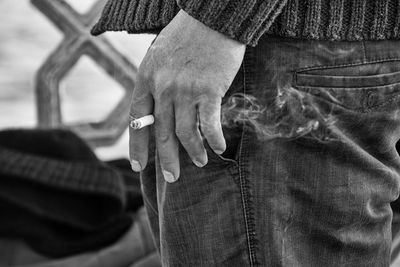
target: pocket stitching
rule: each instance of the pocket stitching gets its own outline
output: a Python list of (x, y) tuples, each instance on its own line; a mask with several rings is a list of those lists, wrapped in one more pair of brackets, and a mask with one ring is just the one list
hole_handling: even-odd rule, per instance
[[(296, 79), (296, 83), (295, 86), (301, 88), (329, 88), (343, 90), (343, 91), (348, 90), (352, 90), (350, 91), (357, 90), (361, 90), (376, 89), (388, 87), (398, 85), (400, 85), (400, 82), (393, 83), (385, 85), (374, 86), (364, 87), (338, 87), (320, 86), (308, 86), (298, 85)], [(399, 91), (400, 93), (400, 88)]]
[[(311, 75), (302, 73), (296, 73), (296, 86), (315, 87), (330, 88), (341, 89), (345, 89), (349, 88), (353, 90), (356, 89), (370, 89), (380, 87), (390, 86), (393, 85), (400, 84), (400, 71), (396, 71), (396, 72), (376, 75), (366, 76), (343, 76), (321, 75), (315, 74)], [(350, 87), (337, 87), (321, 85), (322, 86), (308, 85), (300, 85), (299, 78), (302, 79), (306, 78), (305, 76), (315, 76), (315, 77), (316, 78), (327, 79), (349, 79), (360, 78), (358, 79), (367, 78), (371, 78), (376, 79), (388, 77), (386, 78), (391, 79), (395, 79), (394, 83), (390, 81), (385, 81), (385, 83), (384, 84), (368, 86), (360, 87), (348, 86)], [(315, 78), (311, 77), (311, 79)]]
[[(345, 106), (335, 102), (329, 100), (325, 98), (323, 98), (308, 91), (304, 90), (306, 88), (322, 88), (320, 87), (313, 87), (309, 86), (309, 87), (304, 86), (300, 86), (295, 85), (293, 88), (317, 98), (321, 100), (332, 104), (336, 106), (338, 106), (346, 110), (354, 112), (363, 113), (367, 113), (372, 112), (387, 105), (391, 103), (398, 98), (400, 98), (400, 93), (393, 96), (381, 103), (367, 108), (363, 108), (351, 109)], [(377, 88), (375, 87), (368, 87), (371, 88)], [(389, 85), (387, 85), (383, 87), (387, 87)]]
[[(306, 86), (298, 85), (298, 77), (302, 74), (306, 74), (305, 71), (316, 70), (321, 70), (333, 68), (349, 67), (354, 66), (358, 66), (377, 63), (391, 62), (400, 61), (400, 58), (386, 58), (388, 59), (383, 59), (371, 61), (366, 61), (358, 63), (354, 63), (335, 65), (313, 66), (314, 67), (301, 68), (294, 71), (293, 74), (294, 75), (293, 80), (296, 83), (292, 86), (300, 91), (304, 92), (323, 101), (328, 102), (347, 110), (356, 112), (361, 113), (366, 113), (374, 111), (387, 105), (391, 103), (396, 99), (400, 98), (400, 94), (396, 94), (391, 97), (383, 102), (374, 106), (366, 108), (351, 109), (343, 105), (334, 102), (311, 93), (303, 89), (310, 88), (331, 88), (333, 87), (315, 86)], [(363, 90), (374, 89), (374, 90), (391, 86), (399, 85), (400, 82), (392, 83), (393, 84), (375, 86), (363, 87), (334, 87), (334, 89), (343, 90)]]
[(312, 70), (320, 70), (332, 68), (338, 68), (345, 67), (358, 66), (370, 64), (379, 63), (396, 61), (400, 61), (400, 57), (398, 58), (390, 58), (377, 60), (360, 62), (358, 63), (354, 63), (342, 64), (336, 65), (338, 64), (330, 65), (315, 66), (309, 67), (301, 68), (295, 71), (296, 74)]

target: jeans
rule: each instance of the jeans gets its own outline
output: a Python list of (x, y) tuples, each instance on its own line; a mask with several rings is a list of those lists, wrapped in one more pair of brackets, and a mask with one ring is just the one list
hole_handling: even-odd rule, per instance
[(400, 41), (349, 42), (311, 41), (279, 38), (265, 36), (256, 47), (247, 49), (243, 64), (223, 102), (224, 133), (228, 147), (224, 155), (217, 155), (206, 145), (209, 162), (204, 168), (198, 168), (191, 161), (184, 149), (180, 146), (181, 175), (177, 183), (168, 184), (163, 179), (153, 140), (149, 165), (141, 176), (142, 189), (155, 243), (159, 250), (163, 266), (303, 266), (307, 267), (334, 266), (389, 266), (390, 258), (392, 211), (389, 204), (399, 197), (400, 159), (394, 145), (400, 138)]

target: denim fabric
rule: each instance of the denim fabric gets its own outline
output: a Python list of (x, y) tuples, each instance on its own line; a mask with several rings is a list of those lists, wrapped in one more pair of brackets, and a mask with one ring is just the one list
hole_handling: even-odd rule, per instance
[(334, 266), (389, 266), (390, 258), (392, 212), (390, 205), (399, 195), (400, 159), (394, 145), (400, 138), (400, 41), (351, 42), (307, 41), (266, 37), (254, 48), (248, 48), (243, 65), (224, 100), (226, 104), (235, 92), (254, 97), (262, 111), (255, 122), (239, 123), (225, 128), (228, 150), (220, 157), (207, 146), (209, 162), (204, 168), (197, 168), (181, 146), (181, 176), (178, 182), (171, 184), (164, 182), (155, 151), (151, 156), (150, 164), (141, 177), (144, 200), (149, 216), (154, 238), (160, 252), (163, 266), (303, 266), (307, 267)]

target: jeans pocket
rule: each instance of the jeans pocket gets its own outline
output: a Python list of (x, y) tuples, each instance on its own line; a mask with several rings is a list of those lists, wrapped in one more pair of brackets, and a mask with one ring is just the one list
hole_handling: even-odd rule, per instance
[(376, 63), (366, 63), (354, 65), (321, 67), (295, 71), (294, 83), (294, 87), (299, 90), (310, 94), (314, 96), (346, 109), (359, 112), (367, 112), (383, 110), (392, 104), (396, 105), (400, 100), (400, 61), (387, 61)]
[(222, 162), (227, 163), (237, 163), (239, 148), (241, 143), (242, 137), (242, 131), (243, 133), (242, 127), (229, 128), (223, 127), (224, 137), (226, 141), (226, 149), (223, 154), (219, 154), (215, 153), (207, 143), (205, 145), (207, 151), (209, 162), (220, 163)]

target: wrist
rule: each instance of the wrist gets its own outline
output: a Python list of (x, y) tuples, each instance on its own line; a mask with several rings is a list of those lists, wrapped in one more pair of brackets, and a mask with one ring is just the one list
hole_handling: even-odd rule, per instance
[(223, 49), (228, 49), (232, 47), (239, 48), (244, 48), (247, 46), (245, 44), (234, 39), (228, 36), (209, 27), (189, 14), (185, 10), (180, 10), (168, 26), (163, 31), (173, 31), (181, 36), (180, 40), (184, 39), (201, 43), (203, 42), (212, 45), (215, 41), (219, 46), (222, 41), (224, 44)]

